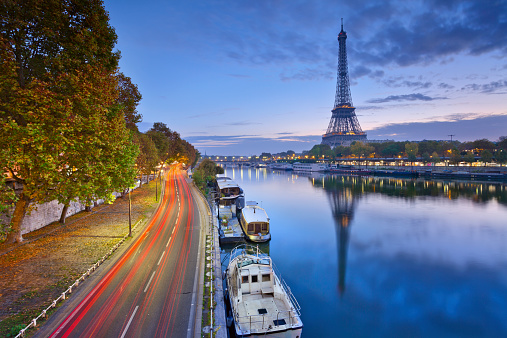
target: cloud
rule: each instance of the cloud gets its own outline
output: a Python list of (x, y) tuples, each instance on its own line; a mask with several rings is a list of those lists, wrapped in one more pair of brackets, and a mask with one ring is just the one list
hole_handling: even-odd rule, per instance
[(434, 85), (430, 82), (414, 81), (405, 80), (401, 77), (391, 78), (393, 77), (390, 78), (383, 81), (383, 82), (386, 86), (395, 88), (404, 87), (412, 88), (417, 89), (426, 89)]
[(263, 124), (259, 122), (243, 121), (240, 121), (236, 122), (224, 123), (224, 125), (235, 126), (243, 126), (255, 125), (259, 125)]
[(372, 103), (383, 103), (395, 101), (395, 102), (408, 101), (431, 101), (435, 100), (448, 99), (444, 97), (431, 97), (418, 93), (414, 94), (400, 95), (392, 95), (385, 98), (382, 98), (372, 99), (365, 102)]
[(497, 140), (501, 136), (507, 135), (505, 128), (507, 124), (507, 114), (482, 116), (479, 114), (457, 114), (441, 118), (445, 120), (443, 121), (414, 122), (408, 123), (390, 124), (367, 131), (368, 139), (382, 139), (391, 138), (398, 141), (413, 140), (447, 140), (449, 134), (457, 135), (454, 138), (462, 142), (486, 138), (490, 140)]
[(359, 65), (359, 66), (354, 67), (350, 73), (350, 78), (353, 79), (357, 79), (364, 76), (369, 76), (367, 77), (374, 79), (381, 78), (385, 75), (384, 71), (380, 70), (373, 70), (370, 68), (363, 65)]
[(484, 93), (493, 93), (499, 90), (501, 90), (507, 88), (507, 80), (502, 80), (504, 81), (495, 81), (485, 84), (474, 84), (466, 85), (466, 86), (461, 89), (463, 90), (467, 90), (476, 91)]
[(440, 83), (439, 85), (438, 83), (438, 88), (443, 89), (453, 89), (455, 86), (445, 83)]
[[(359, 33), (365, 33), (355, 45), (354, 50), (356, 60), (371, 65), (384, 65), (393, 64), (401, 66), (433, 63), (451, 55), (462, 54), (479, 55), (494, 51), (505, 52), (507, 48), (507, 40), (504, 33), (507, 29), (507, 20), (502, 19), (502, 13), (507, 13), (507, 2), (503, 1), (491, 2), (486, 2), (479, 0), (465, 1), (453, 0), (449, 1), (429, 1), (417, 4), (390, 2), (397, 5), (391, 7), (392, 12), (389, 17), (376, 19), (372, 15), (363, 20), (370, 20), (368, 27), (375, 25), (376, 29), (370, 34), (364, 30)], [(355, 16), (364, 16), (365, 12), (360, 10)], [(354, 17), (351, 22), (356, 22)]]

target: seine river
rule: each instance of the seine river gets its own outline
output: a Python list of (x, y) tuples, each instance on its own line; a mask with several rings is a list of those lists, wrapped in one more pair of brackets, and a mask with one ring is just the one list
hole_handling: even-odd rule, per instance
[(301, 306), (304, 337), (507, 337), (507, 188), (505, 183), (480, 183), (468, 181), (438, 181), (312, 174), (255, 169), (225, 168), (225, 173), (242, 187), (247, 201), (256, 200), (267, 212), (270, 218), (272, 240), (262, 249), (267, 250)]

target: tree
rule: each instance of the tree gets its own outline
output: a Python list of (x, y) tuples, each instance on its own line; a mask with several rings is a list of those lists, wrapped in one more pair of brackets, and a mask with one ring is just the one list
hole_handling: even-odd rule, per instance
[(463, 157), (457, 148), (455, 148), (450, 151), (450, 156), (449, 161), (454, 164), (456, 165), (460, 163), (463, 159)]
[(417, 158), (418, 150), (418, 144), (414, 142), (410, 142), (405, 144), (405, 153), (406, 151), (408, 161), (410, 161), (413, 167), (413, 162), (415, 162)]
[(272, 154), (270, 153), (263, 152), (260, 156), (260, 158), (264, 161), (271, 160), (272, 158)]
[(360, 161), (362, 157), (367, 157), (374, 151), (374, 147), (359, 141), (356, 141), (351, 144), (350, 149), (352, 154), (356, 155)]
[(471, 152), (467, 152), (464, 156), (463, 158), (465, 162), (469, 163), (471, 166), (475, 161), (475, 155), (472, 150)]
[(117, 89), (118, 91), (118, 97), (116, 103), (121, 106), (125, 119), (127, 128), (138, 133), (138, 129), (136, 124), (142, 121), (142, 116), (137, 110), (137, 106), (142, 98), (142, 97), (136, 85), (131, 82), (131, 78), (126, 76), (122, 73), (119, 73), (117, 77), (118, 83)]
[(339, 157), (341, 158), (349, 156), (351, 154), (350, 149), (350, 147), (341, 146), (337, 146), (333, 149), (334, 155), (335, 157)]
[(316, 158), (320, 158), (324, 157), (328, 158), (332, 158), (334, 157), (334, 153), (329, 145), (319, 144), (318, 145), (314, 145), (310, 151), (309, 150), (309, 155), (313, 156)]
[(423, 158), (424, 163), (428, 163), (432, 161), (432, 159), (429, 153), (428, 152), (424, 152), (422, 155), (422, 160)]
[(499, 139), (498, 143), (497, 141), (497, 149), (504, 149), (502, 150), (507, 151), (507, 136), (501, 136)]
[(441, 159), (438, 154), (437, 151), (434, 151), (431, 156), (432, 161), (434, 164), (440, 162), (441, 160)]
[(481, 161), (485, 163), (484, 164), (491, 162), (491, 161), (493, 157), (492, 153), (488, 150), (483, 150), (481, 153)]
[(14, 206), (17, 199), (14, 189), (8, 186), (7, 187), (5, 175), (4, 177), (3, 173), (0, 177), (0, 242), (5, 239), (10, 230), (10, 224), (4, 219), (8, 219), (8, 215), (12, 207)]
[(216, 180), (216, 175), (224, 172), (223, 168), (216, 165), (216, 163), (208, 159), (204, 159), (194, 171), (192, 176), (195, 184), (203, 191), (208, 183)]
[[(134, 142), (139, 148), (139, 153), (136, 160), (137, 175), (148, 175), (155, 171), (156, 167), (159, 162), (159, 157), (157, 149), (154, 142), (152, 140), (147, 134), (138, 133), (134, 135)], [(141, 183), (142, 185), (142, 178)]]
[(495, 144), (492, 142), (486, 139), (481, 139), (473, 142), (473, 144), (476, 149), (483, 150), (487, 150), (491, 152), (494, 148), (495, 150)]
[(495, 152), (495, 158), (498, 163), (502, 163), (502, 164), (507, 162), (507, 150), (500, 149)]
[(156, 122), (153, 126), (147, 133), (153, 140), (158, 150), (160, 161), (166, 163), (176, 161), (192, 165), (196, 163), (198, 159), (198, 152), (191, 144), (186, 141), (181, 139), (179, 133), (170, 130), (164, 123)]
[(78, 197), (89, 203), (95, 198), (107, 198), (114, 190), (132, 183), (135, 175), (133, 164), (137, 151), (125, 126), (125, 117), (119, 105), (114, 101), (118, 98), (116, 69), (120, 52), (112, 52), (117, 36), (109, 25), (107, 13), (101, 0), (79, 1), (28, 1), (7, 0), (0, 3), (0, 11), (3, 15), (0, 25), (0, 163), (23, 188), (16, 203), (12, 219), (11, 239), (22, 241), (21, 224), (31, 201), (41, 203), (56, 199), (65, 204)]

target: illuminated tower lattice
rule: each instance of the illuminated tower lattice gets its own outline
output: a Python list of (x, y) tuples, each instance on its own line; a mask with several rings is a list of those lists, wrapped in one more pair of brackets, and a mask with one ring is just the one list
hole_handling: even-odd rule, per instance
[(347, 37), (346, 33), (343, 29), (343, 18), (342, 20), (341, 31), (338, 36), (339, 48), (337, 82), (334, 108), (332, 111), (332, 116), (326, 133), (322, 138), (322, 144), (326, 144), (332, 147), (339, 145), (349, 145), (354, 141), (362, 141), (366, 140), (367, 135), (361, 128), (354, 109), (352, 102), (348, 71), (346, 47), (346, 41)]

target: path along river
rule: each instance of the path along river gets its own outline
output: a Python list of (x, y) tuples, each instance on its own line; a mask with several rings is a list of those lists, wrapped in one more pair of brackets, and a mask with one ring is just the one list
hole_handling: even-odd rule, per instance
[(301, 306), (304, 337), (507, 337), (507, 187), (505, 183), (484, 183), (468, 181), (438, 181), (296, 173), (249, 168), (225, 168), (225, 173), (242, 187), (247, 201), (255, 200), (265, 208), (270, 218), (272, 241), (261, 249), (267, 250)]

